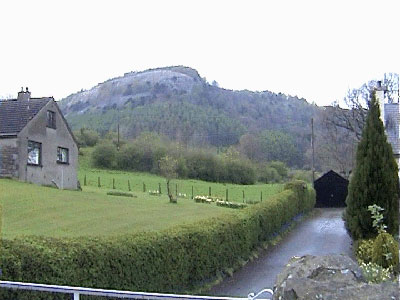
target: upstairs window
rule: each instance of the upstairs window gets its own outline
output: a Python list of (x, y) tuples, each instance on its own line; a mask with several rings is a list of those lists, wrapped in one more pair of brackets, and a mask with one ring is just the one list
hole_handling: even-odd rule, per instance
[(57, 150), (57, 163), (68, 164), (69, 162), (69, 150), (66, 148), (58, 147)]
[(40, 166), (41, 164), (42, 157), (41, 159), (42, 146), (41, 143), (36, 142), (32, 141), (28, 141), (28, 158), (27, 165)]
[(56, 123), (55, 112), (51, 111), (47, 111), (47, 127), (51, 128), (56, 129)]

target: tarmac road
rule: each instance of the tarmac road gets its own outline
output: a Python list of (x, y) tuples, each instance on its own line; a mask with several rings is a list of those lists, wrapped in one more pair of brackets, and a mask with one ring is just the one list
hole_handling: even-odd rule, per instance
[[(351, 245), (351, 240), (344, 227), (344, 223), (341, 217), (343, 210), (342, 208), (318, 208), (313, 216), (299, 224), (277, 245), (267, 250), (259, 256), (259, 258), (249, 263), (239, 270), (231, 277), (226, 279), (220, 284), (212, 288), (209, 292), (212, 295), (242, 297), (246, 297), (251, 292), (257, 293), (265, 288), (273, 288), (276, 276), (280, 273), (291, 257), (306, 255), (346, 254), (352, 256)], [(268, 298), (269, 294), (264, 296)]]

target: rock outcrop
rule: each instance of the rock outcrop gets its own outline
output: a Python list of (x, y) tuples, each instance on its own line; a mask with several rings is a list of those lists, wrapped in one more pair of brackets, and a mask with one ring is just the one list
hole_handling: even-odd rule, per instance
[(399, 288), (397, 284), (392, 282), (387, 282), (380, 284), (369, 284), (364, 281), (359, 266), (353, 260), (346, 256), (342, 255), (329, 255), (327, 256), (311, 256), (295, 257), (291, 259), (283, 271), (278, 275), (274, 290), (274, 300), (306, 300), (310, 299), (339, 300), (357, 300), (361, 299), (365, 300), (369, 299), (374, 300), (392, 300), (399, 299)]

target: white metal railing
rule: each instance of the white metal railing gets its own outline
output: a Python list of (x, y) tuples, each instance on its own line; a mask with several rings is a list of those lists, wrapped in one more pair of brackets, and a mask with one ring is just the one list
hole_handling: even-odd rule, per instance
[(135, 299), (164, 300), (238, 300), (271, 300), (264, 298), (265, 299), (258, 298), (263, 294), (267, 293), (273, 296), (273, 291), (269, 289), (264, 289), (256, 294), (250, 293), (247, 298), (202, 296), (196, 295), (164, 294), (160, 293), (137, 292), (114, 290), (98, 289), (79, 287), (62, 286), (20, 282), (4, 281), (0, 281), (0, 288), (6, 288), (22, 290), (27, 290), (45, 292), (69, 294), (71, 295), (73, 300), (79, 300), (80, 295), (89, 295), (107, 297), (122, 298)]

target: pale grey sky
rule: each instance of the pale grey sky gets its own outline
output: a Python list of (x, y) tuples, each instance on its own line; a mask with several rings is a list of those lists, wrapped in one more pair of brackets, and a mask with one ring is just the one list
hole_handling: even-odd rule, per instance
[(230, 89), (267, 90), (303, 97), (320, 105), (325, 105), (344, 97), (348, 88), (356, 88), (369, 79), (378, 79), (386, 72), (400, 72), (400, 0), (362, 1), (208, 1), (172, 0), (156, 1), (70, 1), (10, 1), (0, 1), (0, 96), (16, 95), (21, 86), (29, 86), (33, 97), (50, 96), (60, 99), (83, 88), (88, 89), (99, 83), (127, 72), (172, 65), (183, 65), (193, 67), (209, 81), (216, 80), (222, 87)]

